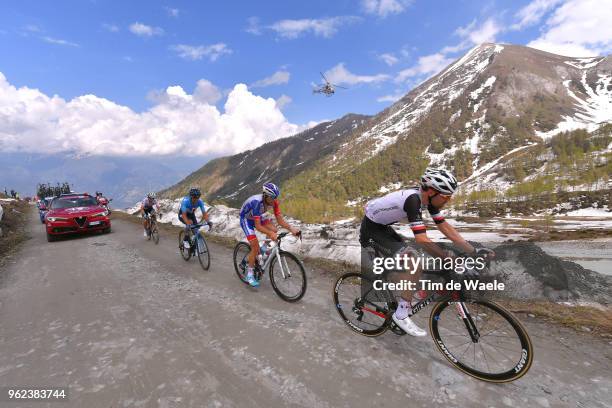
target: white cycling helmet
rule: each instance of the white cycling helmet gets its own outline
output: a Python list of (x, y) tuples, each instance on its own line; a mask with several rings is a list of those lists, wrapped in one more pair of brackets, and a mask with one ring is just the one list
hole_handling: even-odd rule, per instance
[(156, 193), (154, 192), (149, 192), (147, 195), (148, 198), (155, 199), (156, 197)]
[(421, 178), (421, 181), (424, 186), (430, 187), (441, 193), (441, 194), (450, 195), (454, 194), (458, 186), (458, 183), (455, 177), (448, 171), (443, 169), (433, 168), (428, 168), (425, 172)]

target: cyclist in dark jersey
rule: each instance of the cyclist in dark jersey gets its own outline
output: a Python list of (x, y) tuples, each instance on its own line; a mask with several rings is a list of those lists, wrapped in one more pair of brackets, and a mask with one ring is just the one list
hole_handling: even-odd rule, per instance
[[(458, 247), (466, 253), (475, 253), (475, 249), (460, 235), (456, 229), (446, 222), (440, 210), (450, 199), (458, 185), (456, 178), (448, 171), (441, 169), (428, 168), (421, 178), (421, 185), (410, 189), (396, 191), (368, 202), (365, 207), (365, 215), (362, 221), (360, 231), (360, 242), (363, 247), (372, 246), (372, 241), (385, 256), (390, 257), (401, 251), (411, 256), (402, 237), (390, 226), (407, 218), (410, 227), (415, 237), (415, 241), (432, 256), (444, 258), (455, 255), (432, 242), (426, 234), (426, 228), (422, 216), (422, 208), (427, 208), (438, 229), (442, 233)], [(417, 326), (408, 316), (412, 295), (411, 291), (406, 290), (402, 292), (398, 307), (393, 316), (394, 322), (411, 336), (423, 336), (427, 333)], [(395, 274), (396, 278), (415, 282), (419, 280), (421, 270)]]

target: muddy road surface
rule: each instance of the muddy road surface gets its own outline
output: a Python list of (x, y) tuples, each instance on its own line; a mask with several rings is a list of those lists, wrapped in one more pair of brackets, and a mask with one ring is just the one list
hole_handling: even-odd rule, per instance
[[(69, 400), (62, 403), (0, 401), (0, 407), (295, 407), (434, 407), (610, 407), (612, 399), (611, 342), (531, 319), (522, 318), (534, 342), (535, 360), (529, 374), (514, 383), (498, 385), (477, 381), (450, 367), (429, 338), (400, 337), (389, 332), (376, 339), (353, 334), (339, 319), (330, 299), (333, 274), (317, 270), (306, 264), (309, 281), (307, 294), (296, 305), (284, 302), (273, 292), (267, 277), (257, 291), (239, 283), (232, 266), (232, 249), (209, 243), (212, 259), (210, 271), (203, 272), (196, 260), (183, 261), (176, 250), (176, 235), (163, 232), (158, 246), (144, 240), (140, 226), (126, 221), (113, 220), (113, 233), (46, 242), (43, 227), (32, 212), (29, 229), (32, 238), (6, 262), (0, 273), (0, 387), (69, 387)], [(426, 311), (416, 318), (423, 328)]]

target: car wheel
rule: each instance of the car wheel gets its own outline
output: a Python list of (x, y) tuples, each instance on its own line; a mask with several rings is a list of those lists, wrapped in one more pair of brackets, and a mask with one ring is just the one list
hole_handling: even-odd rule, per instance
[(103, 232), (103, 233), (107, 234), (105, 233), (110, 233), (111, 231), (111, 227), (107, 227), (109, 228), (104, 229)]
[(50, 235), (47, 231), (47, 240), (48, 242), (52, 242), (55, 241), (56, 237), (51, 234)]

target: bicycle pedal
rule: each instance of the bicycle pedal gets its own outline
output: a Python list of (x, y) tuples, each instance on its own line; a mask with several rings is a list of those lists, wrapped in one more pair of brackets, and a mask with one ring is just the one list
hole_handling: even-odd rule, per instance
[(393, 321), (391, 321), (390, 328), (391, 331), (395, 334), (401, 336), (408, 334), (402, 329)]

